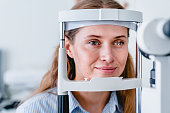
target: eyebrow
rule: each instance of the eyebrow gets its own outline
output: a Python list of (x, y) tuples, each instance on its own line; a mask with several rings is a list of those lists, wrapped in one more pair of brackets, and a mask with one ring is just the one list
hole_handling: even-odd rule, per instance
[[(128, 37), (124, 35), (120, 35), (120, 36), (113, 37), (117, 39), (122, 38), (126, 38)], [(89, 35), (86, 37), (92, 37), (101, 38), (103, 36), (95, 35)]]
[(127, 38), (127, 36), (123, 35), (119, 35), (121, 36), (117, 36), (114, 38)]

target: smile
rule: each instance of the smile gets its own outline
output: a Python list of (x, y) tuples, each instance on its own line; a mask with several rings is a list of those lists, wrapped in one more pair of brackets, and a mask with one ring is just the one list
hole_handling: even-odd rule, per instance
[(117, 67), (97, 67), (95, 68), (103, 73), (107, 74), (111, 74), (115, 71)]

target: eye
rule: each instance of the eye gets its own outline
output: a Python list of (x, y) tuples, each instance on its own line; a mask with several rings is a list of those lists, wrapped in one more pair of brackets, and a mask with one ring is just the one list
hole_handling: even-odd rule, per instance
[(116, 40), (115, 42), (114, 40), (114, 45), (119, 47), (120, 46), (124, 45), (124, 42), (120, 40)]
[(89, 41), (89, 44), (94, 45), (100, 45), (100, 42), (98, 41)]

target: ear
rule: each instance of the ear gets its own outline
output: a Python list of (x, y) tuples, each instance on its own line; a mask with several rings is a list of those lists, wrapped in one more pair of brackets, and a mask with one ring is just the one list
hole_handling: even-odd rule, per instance
[(72, 46), (68, 38), (68, 37), (65, 36), (65, 43), (66, 53), (67, 53), (69, 57), (73, 58), (72, 50)]

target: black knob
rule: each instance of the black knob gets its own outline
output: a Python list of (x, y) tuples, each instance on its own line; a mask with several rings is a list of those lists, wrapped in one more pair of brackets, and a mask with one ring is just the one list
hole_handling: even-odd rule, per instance
[(170, 20), (169, 20), (164, 24), (163, 28), (163, 32), (170, 40)]

